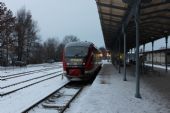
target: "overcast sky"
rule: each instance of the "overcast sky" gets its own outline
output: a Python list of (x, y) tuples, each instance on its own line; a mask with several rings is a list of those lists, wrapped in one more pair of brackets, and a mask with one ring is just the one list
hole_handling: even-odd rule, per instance
[(40, 35), (42, 40), (44, 40), (48, 38), (49, 37), (58, 37), (61, 42), (63, 38), (66, 35), (73, 35), (77, 36), (80, 40), (93, 42), (97, 47), (104, 46), (104, 44), (103, 37), (101, 29), (100, 22), (96, 5), (95, 0), (0, 0), (6, 4), (7, 8), (12, 10), (15, 16), (17, 11), (18, 10), (23, 7), (27, 8), (26, 9), (31, 11), (34, 20), (38, 21), (38, 25), (40, 30), (39, 36)]

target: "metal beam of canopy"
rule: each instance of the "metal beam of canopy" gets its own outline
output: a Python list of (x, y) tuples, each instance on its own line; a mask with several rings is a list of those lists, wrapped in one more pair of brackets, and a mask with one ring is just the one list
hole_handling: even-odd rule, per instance
[(102, 15), (106, 15), (116, 17), (121, 19), (123, 16), (116, 14), (112, 14), (104, 12), (98, 12), (102, 14)]
[[(115, 29), (112, 31), (116, 34), (112, 35), (107, 35), (109, 38), (114, 40), (113, 43), (114, 44), (106, 43), (106, 47), (107, 47), (112, 50), (117, 48), (115, 46), (115, 45), (117, 41), (120, 37), (122, 38), (121, 41), (123, 41), (123, 37), (121, 37), (122, 31), (122, 24), (124, 24), (126, 30), (128, 25), (128, 29), (130, 29), (135, 26), (133, 19), (133, 18), (135, 11), (135, 5), (133, 4), (136, 4), (137, 0), (96, 0), (96, 1), (98, 8), (99, 15), (101, 22), (101, 23), (110, 24), (115, 25)], [(140, 16), (141, 22), (140, 20), (140, 25), (142, 24), (150, 27), (154, 26), (156, 27), (152, 27), (157, 30), (158, 27), (159, 36), (152, 36), (154, 37), (158, 37), (162, 36), (160, 28), (163, 30), (161, 31), (169, 31), (168, 34), (170, 34), (170, 30), (169, 28), (170, 24), (168, 20), (170, 19), (170, 0), (141, 0), (141, 2), (142, 2), (140, 6), (141, 12)], [(145, 37), (140, 37), (140, 40), (138, 41), (142, 42), (140, 41), (146, 38)], [(129, 35), (127, 35), (127, 41), (129, 41)], [(100, 25), (103, 27), (105, 27), (105, 25)], [(129, 46), (128, 42), (127, 44), (127, 48)], [(140, 31), (143, 32), (144, 28)], [(150, 34), (149, 32), (145, 34)], [(120, 49), (122, 49), (121, 52), (123, 49), (123, 47)], [(158, 38), (154, 38), (154, 40), (156, 39)], [(121, 46), (123, 46), (123, 43), (122, 44)], [(144, 42), (146, 41), (141, 41)], [(159, 31), (160, 29), (160, 33)]]
[(127, 8), (116, 5), (111, 4), (107, 4), (99, 2), (97, 2), (97, 5), (104, 7), (106, 7), (118, 9), (123, 10), (127, 10)]

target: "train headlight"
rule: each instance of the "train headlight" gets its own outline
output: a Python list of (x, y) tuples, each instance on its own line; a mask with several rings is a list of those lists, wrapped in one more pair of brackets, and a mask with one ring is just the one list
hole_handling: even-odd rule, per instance
[(101, 57), (103, 57), (103, 54), (101, 53), (98, 55)]
[(70, 63), (67, 63), (67, 65), (70, 65)]
[(66, 71), (63, 71), (63, 74), (66, 74)]

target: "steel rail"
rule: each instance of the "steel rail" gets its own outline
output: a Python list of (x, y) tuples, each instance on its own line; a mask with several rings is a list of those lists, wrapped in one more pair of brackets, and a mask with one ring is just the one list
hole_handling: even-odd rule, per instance
[(69, 82), (65, 84), (58, 89), (54, 91), (44, 98), (37, 102), (33, 104), (29, 107), (21, 112), (22, 113), (28, 113), (28, 111), (29, 111), (35, 107), (42, 102), (45, 101), (45, 100), (53, 95), (64, 87), (68, 85), (70, 82)]
[[(49, 107), (51, 106), (48, 107), (43, 108), (47, 110), (49, 109), (50, 110), (54, 108), (56, 108), (56, 110), (60, 113), (64, 113), (64, 111), (68, 108), (70, 104), (81, 91), (82, 91), (83, 87), (84, 86), (79, 86), (75, 88), (78, 88), (80, 88), (74, 93), (76, 94), (70, 95), (68, 96), (72, 96), (71, 97), (64, 106), (60, 107), (62, 106)], [(29, 111), (35, 108), (36, 107), (37, 107), (42, 103), (43, 105), (43, 102), (47, 101), (47, 100), (57, 93), (64, 88), (67, 88), (66, 86), (70, 86), (68, 85), (72, 82), (70, 82), (66, 84), (61, 87), (44, 98), (31, 106), (22, 112), (23, 113), (29, 113)], [(73, 87), (71, 86), (68, 88), (74, 88), (76, 87), (74, 85)], [(62, 99), (62, 96), (61, 97)]]
[(1, 76), (2, 79), (0, 80), (4, 80), (12, 78), (19, 77), (24, 75), (28, 75), (34, 73), (36, 73), (48, 70), (49, 69), (53, 70), (52, 69), (57, 67), (51, 67), (53, 68), (48, 68), (42, 69), (31, 71), (19, 73), (9, 75), (3, 76)]
[(59, 76), (63, 74), (62, 72), (61, 74), (60, 74), (50, 77), (47, 78), (36, 82), (30, 84), (16, 89), (14, 90), (3, 93), (0, 94), (0, 96), (5, 96), (20, 90), (31, 86), (42, 82), (48, 80)]
[(3, 89), (16, 85), (27, 82), (37, 79), (45, 77), (48, 75), (50, 75), (61, 72), (62, 71), (59, 71), (51, 73), (45, 75), (33, 78), (26, 80), (15, 83), (2, 87), (0, 88)]

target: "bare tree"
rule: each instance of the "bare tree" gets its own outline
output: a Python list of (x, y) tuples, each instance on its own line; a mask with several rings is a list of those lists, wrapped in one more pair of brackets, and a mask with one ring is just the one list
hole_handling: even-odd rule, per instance
[(32, 51), (29, 57), (29, 61), (30, 59), (29, 63), (35, 64), (44, 62), (45, 56), (44, 48), (42, 44), (40, 43), (35, 43), (34, 45), (34, 49), (32, 49)]
[[(4, 62), (8, 63), (9, 49), (13, 47), (14, 35), (13, 37), (14, 32), (15, 22), (15, 17), (13, 15), (12, 11), (7, 9), (7, 8), (4, 3), (0, 2), (0, 52), (2, 53), (4, 50), (6, 54), (6, 59), (5, 59), (6, 61)], [(3, 58), (4, 55), (1, 54)]]
[(62, 44), (65, 45), (70, 42), (74, 42), (79, 41), (81, 40), (76, 37), (77, 36), (72, 35), (68, 35), (64, 37)]
[(60, 45), (58, 47), (56, 54), (56, 60), (58, 61), (62, 61), (62, 57), (63, 53), (64, 44), (60, 43)]
[[(31, 49), (34, 45), (34, 43), (36, 43), (37, 38), (38, 40), (37, 33), (38, 31), (37, 24), (32, 18), (31, 12), (30, 11), (26, 11), (26, 9), (25, 8), (21, 8), (17, 13), (16, 22), (16, 30), (17, 38), (18, 48), (17, 46), (18, 59), (19, 61), (23, 60), (28, 62), (29, 55), (31, 51)], [(24, 59), (25, 58), (27, 59)]]
[(44, 43), (44, 49), (46, 61), (48, 59), (50, 59), (56, 60), (56, 53), (59, 45), (59, 41), (58, 38), (50, 38), (45, 42)]
[(37, 33), (38, 31), (37, 26), (37, 22), (33, 21), (31, 21), (33, 22), (29, 24), (31, 24), (29, 28), (28, 26), (27, 36), (26, 41), (26, 56), (27, 60), (26, 58), (27, 62), (28, 63), (29, 63), (29, 59), (30, 55), (32, 52), (33, 49), (34, 51), (34, 48), (37, 48), (37, 44), (39, 48), (40, 37), (38, 37)]

